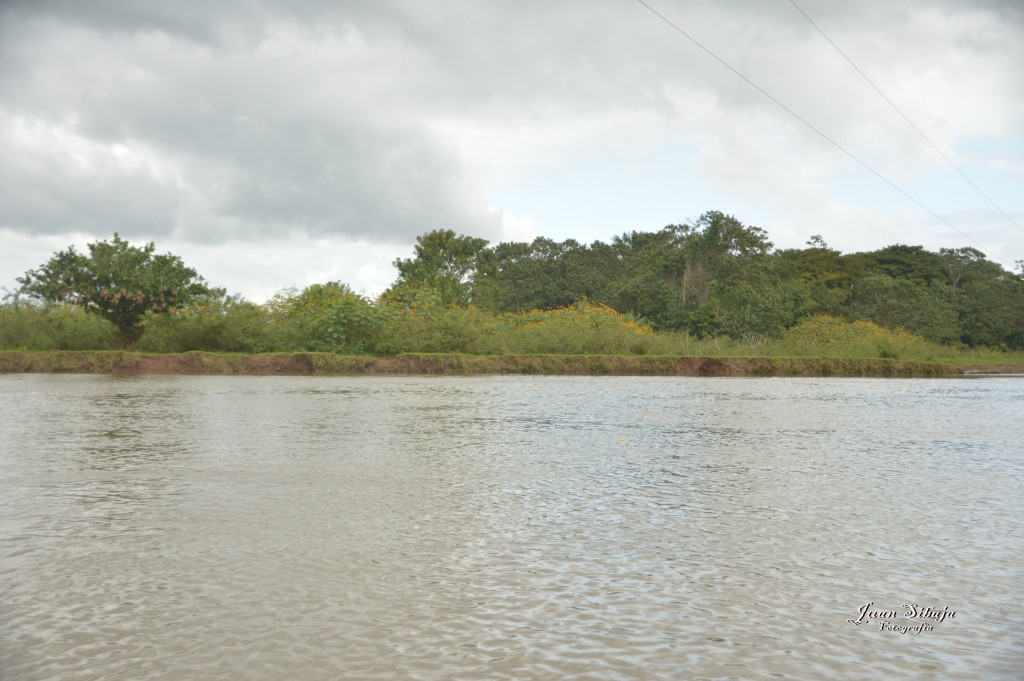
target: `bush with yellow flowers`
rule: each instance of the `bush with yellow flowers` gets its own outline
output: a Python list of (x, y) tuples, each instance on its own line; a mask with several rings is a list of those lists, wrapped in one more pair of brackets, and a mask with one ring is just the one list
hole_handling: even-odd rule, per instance
[(929, 359), (935, 354), (936, 348), (921, 337), (903, 329), (888, 329), (868, 320), (849, 321), (841, 317), (819, 314), (792, 327), (784, 333), (780, 344), (792, 352), (787, 354), (829, 356), (872, 357), (895, 359)]
[(648, 341), (653, 335), (652, 329), (634, 316), (621, 313), (606, 305), (583, 297), (572, 305), (546, 310), (533, 310), (503, 315), (502, 319), (509, 331), (509, 351), (524, 354), (645, 354), (648, 349)]

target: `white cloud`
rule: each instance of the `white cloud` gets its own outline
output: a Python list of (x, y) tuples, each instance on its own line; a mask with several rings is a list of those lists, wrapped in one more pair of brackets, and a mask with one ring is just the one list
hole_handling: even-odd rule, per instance
[(514, 215), (511, 211), (501, 210), (502, 222), (502, 229), (501, 240), (509, 242), (531, 242), (539, 235), (536, 231), (532, 219), (528, 218), (520, 218)]

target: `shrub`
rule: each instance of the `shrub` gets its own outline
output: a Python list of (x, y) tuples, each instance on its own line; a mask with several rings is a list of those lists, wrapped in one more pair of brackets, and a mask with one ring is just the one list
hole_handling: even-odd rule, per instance
[(201, 350), (216, 352), (256, 352), (276, 349), (270, 335), (270, 319), (265, 308), (239, 299), (210, 296), (203, 297), (194, 304), (168, 315), (149, 314), (144, 321), (144, 332), (137, 344), (141, 351), (170, 353)]
[(584, 298), (577, 301), (573, 305), (546, 310), (534, 310), (503, 315), (501, 319), (508, 330), (508, 351), (525, 354), (541, 353), (576, 354), (647, 354), (653, 333), (650, 327), (632, 315), (620, 313), (609, 306)]
[(380, 331), (372, 350), (382, 354), (392, 354), (404, 352), (453, 352), (477, 354), (502, 354), (504, 350), (504, 326), (495, 315), (472, 306), (464, 307), (443, 305), (438, 289), (418, 284), (402, 284), (381, 296), (377, 309)]
[(476, 354), (646, 354), (654, 337), (650, 328), (630, 315), (622, 315), (610, 307), (587, 300), (581, 300), (571, 306), (498, 315), (475, 307), (443, 306), (438, 292), (428, 287), (404, 286), (383, 296), (379, 306), (382, 329), (375, 351), (383, 353), (414, 352), (452, 352)]
[(279, 350), (329, 352), (355, 354), (369, 350), (375, 346), (381, 320), (368, 300), (352, 291), (347, 285), (337, 282), (309, 286), (299, 294), (289, 291), (279, 294), (268, 304), (269, 320), (268, 344)]
[(87, 313), (79, 307), (62, 304), (33, 305), (22, 302), (0, 305), (0, 348), (14, 350), (108, 350), (120, 348), (122, 344), (115, 327), (108, 320)]
[(840, 317), (819, 314), (788, 329), (783, 336), (780, 349), (791, 351), (783, 354), (864, 357), (875, 357), (891, 359), (931, 359), (938, 349), (920, 337), (903, 329), (887, 329), (869, 320), (849, 321)]

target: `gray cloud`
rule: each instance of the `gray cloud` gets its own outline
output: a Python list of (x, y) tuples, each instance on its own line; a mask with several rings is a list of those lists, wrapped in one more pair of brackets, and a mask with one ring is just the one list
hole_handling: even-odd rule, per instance
[[(206, 212), (253, 225), (245, 229), (251, 237), (300, 228), (314, 234), (382, 235), (406, 240), (432, 227), (455, 223), (496, 236), (499, 223), (453, 148), (421, 128), (415, 102), (427, 84), (401, 80), (416, 73), (415, 53), (373, 47), (351, 29), (313, 39), (306, 28), (285, 26), (256, 46), (210, 50), (146, 32), (107, 37), (77, 28), (46, 26), (46, 34), (60, 47), (51, 54), (41, 51), (16, 84), (7, 86), (4, 101), (8, 116), (26, 128), (40, 128), (78, 143), (77, 151), (55, 139), (24, 149), (8, 135), (0, 171), (12, 180), (10, 192), (18, 196), (20, 184), (47, 198), (43, 206), (29, 194), (9, 203), (0, 216), (5, 226), (26, 226), (43, 232), (75, 226), (92, 230), (109, 221), (139, 224), (136, 205), (148, 201), (154, 216), (141, 225), (158, 234), (174, 230), (199, 231), (175, 222), (168, 203), (192, 204), (191, 215)], [(120, 167), (105, 149), (121, 146), (149, 156), (177, 181), (158, 181), (135, 168)], [(76, 154), (90, 157), (84, 165), (106, 167), (76, 174), (67, 170)], [(83, 210), (90, 196), (97, 203), (95, 211)], [(72, 52), (86, 55), (76, 63), (68, 60)]]
[[(783, 205), (826, 194), (827, 165), (847, 162), (803, 126), (635, 2), (612, 0), (493, 2), (386, 0), (363, 2), (225, 0), (135, 1), (7, 0), (0, 9), (0, 229), (33, 234), (84, 233), (104, 237), (116, 230), (148, 239), (172, 238), (208, 245), (307, 237), (407, 244), (418, 234), (440, 226), (499, 240), (507, 208), (528, 219), (516, 206), (490, 206), (488, 186), (542, 168), (553, 173), (604, 147), (657, 148), (659, 139), (697, 149), (688, 160), (694, 176), (735, 197)], [(941, 0), (903, 3), (800, 0), (800, 5), (944, 146), (983, 131), (1020, 136), (1024, 105), (1023, 11), (1018, 1)], [(659, 11), (832, 137), (910, 177), (912, 164), (933, 164), (933, 156), (787, 2), (701, 0), (682, 4), (650, 0)], [(786, 161), (792, 174), (809, 176), (787, 196)], [(687, 214), (729, 205), (681, 209)], [(594, 194), (596, 211), (607, 196)]]

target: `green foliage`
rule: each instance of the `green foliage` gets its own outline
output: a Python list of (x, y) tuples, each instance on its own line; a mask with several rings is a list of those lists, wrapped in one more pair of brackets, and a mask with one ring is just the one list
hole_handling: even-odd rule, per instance
[(197, 297), (191, 304), (171, 315), (148, 313), (144, 321), (144, 332), (136, 345), (139, 350), (147, 352), (172, 353), (203, 350), (214, 352), (258, 352), (276, 349), (270, 334), (270, 317), (265, 307), (244, 301), (237, 297), (229, 297), (215, 294)]
[(383, 294), (378, 301), (381, 308), (392, 313), (396, 313), (421, 310), (426, 311), (434, 310), (447, 306), (439, 290), (423, 283), (404, 282), (397, 284)]
[(599, 354), (620, 353), (647, 354), (653, 334), (650, 328), (631, 315), (623, 315), (607, 306), (583, 299), (571, 305), (550, 310), (533, 310), (517, 313), (496, 313), (473, 307), (462, 308), (440, 304), (440, 296), (435, 290), (399, 288), (405, 295), (397, 300), (392, 293), (382, 299), (380, 307), (384, 321), (377, 350), (389, 354), (407, 352), (488, 354)]
[(642, 321), (629, 314), (622, 314), (610, 307), (587, 299), (581, 299), (571, 305), (550, 310), (535, 310), (505, 315), (500, 319), (505, 325), (507, 351), (519, 354), (648, 354), (650, 349), (649, 339), (654, 335), (652, 329)]
[(979, 347), (984, 346), (997, 348), (1024, 349), (1024, 282), (1006, 277), (994, 279), (979, 279), (966, 282), (957, 291), (955, 302), (959, 316), (962, 341), (970, 346)]
[(451, 230), (435, 230), (417, 238), (414, 259), (396, 259), (393, 264), (399, 271), (398, 284), (417, 284), (437, 289), (446, 305), (466, 306), (472, 299), (471, 275), (478, 270), (481, 263), (480, 257), (488, 242), (482, 239), (465, 236), (458, 236)]
[(786, 332), (776, 348), (776, 353), (785, 348), (783, 353), (796, 356), (853, 357), (876, 357), (884, 359), (912, 359), (931, 360), (935, 358), (937, 348), (921, 337), (902, 329), (893, 330), (885, 328), (869, 320), (850, 321), (829, 315), (815, 315), (810, 319), (794, 326)]
[(142, 321), (147, 313), (167, 313), (209, 290), (193, 269), (187, 268), (179, 258), (170, 254), (154, 255), (155, 246), (152, 242), (141, 248), (134, 247), (115, 233), (112, 242), (102, 241), (89, 244), (89, 256), (80, 254), (72, 247), (57, 253), (45, 264), (17, 279), (21, 286), (20, 293), (44, 301), (76, 305), (88, 312), (99, 315), (113, 324), (126, 346), (134, 343), (142, 333)]
[(925, 250), (923, 246), (912, 246), (897, 244), (873, 252), (852, 254), (848, 258), (850, 269), (859, 276), (882, 275), (924, 286), (945, 281), (945, 271), (942, 258), (937, 254)]
[(786, 281), (799, 282), (806, 286), (812, 301), (814, 309), (832, 314), (838, 314), (843, 306), (849, 302), (852, 280), (848, 267), (848, 263), (838, 251), (829, 249), (819, 237), (816, 242), (812, 236), (812, 248), (782, 250), (775, 253), (774, 259), (781, 275)]
[[(760, 332), (769, 327), (778, 327), (797, 313), (783, 314), (778, 322), (779, 309), (766, 316), (758, 312), (751, 316), (752, 303), (745, 294), (763, 290), (766, 280), (776, 277), (769, 254), (771, 246), (763, 229), (745, 226), (733, 217), (716, 211), (702, 214), (693, 224), (670, 225), (656, 233), (630, 232), (612, 240), (621, 263), (621, 275), (615, 283), (610, 301), (617, 309), (630, 312), (649, 320), (659, 329), (682, 329), (701, 337), (723, 333), (738, 336), (746, 332)], [(756, 319), (755, 328), (740, 330), (744, 323)]]
[(425, 284), (406, 282), (397, 285), (381, 296), (376, 311), (380, 326), (373, 349), (380, 354), (394, 354), (406, 352), (459, 352), (485, 354), (495, 354), (496, 345), (492, 342), (500, 325), (493, 314), (482, 311), (475, 307), (462, 307), (445, 304), (441, 291)]
[(482, 260), (486, 265), (478, 270), (473, 277), (474, 303), (496, 311), (515, 312), (531, 309), (547, 309), (570, 304), (578, 298), (592, 296), (602, 285), (604, 271), (592, 266), (593, 254), (573, 239), (560, 243), (539, 236), (531, 243), (516, 242), (502, 243), (488, 250)]
[(347, 285), (335, 281), (322, 284), (311, 285), (298, 294), (279, 296), (269, 305), (274, 329), (272, 343), (278, 345), (280, 349), (291, 351), (299, 350), (356, 354), (366, 351), (372, 347), (381, 321), (369, 301), (353, 292)]
[[(591, 245), (542, 238), (487, 247), (487, 241), (437, 229), (418, 238), (414, 258), (395, 260), (399, 278), (381, 298), (370, 302), (338, 281), (282, 292), (262, 306), (212, 291), (174, 256), (153, 256), (153, 245), (135, 249), (115, 235), (113, 243), (92, 243), (88, 257), (68, 248), (20, 280), (20, 294), (55, 304), (25, 308), (17, 298), (3, 310), (0, 341), (12, 348), (106, 347), (113, 335), (148, 351), (213, 350), (223, 352), (307, 351), (385, 354), (404, 352), (695, 354), (855, 352), (869, 357), (953, 353), (962, 345), (1010, 350), (1024, 348), (1024, 280), (969, 247), (932, 253), (920, 246), (894, 245), (872, 252), (843, 255), (815, 236), (804, 249), (774, 250), (764, 231), (713, 210), (690, 223), (667, 226), (656, 232), (634, 231)], [(891, 334), (827, 343), (811, 342), (802, 330), (822, 313), (866, 323)]]
[(21, 302), (0, 305), (0, 348), (12, 350), (106, 350), (118, 348), (121, 344), (115, 328), (107, 321), (97, 316), (88, 314), (80, 308), (62, 304), (50, 304), (34, 305)]
[(1024, 280), (1020, 275), (1007, 272), (1000, 266), (985, 259), (984, 254), (973, 248), (942, 249), (940, 253), (946, 268), (950, 283), (954, 290), (952, 303), (958, 317), (961, 341), (971, 346), (983, 346), (1016, 349), (1024, 348)]
[(695, 331), (699, 331), (701, 336), (723, 335), (737, 339), (753, 334), (765, 336), (777, 336), (790, 326), (816, 309), (809, 287), (803, 282), (796, 280), (775, 281), (770, 275), (760, 277), (754, 276), (739, 276), (723, 279), (714, 286), (712, 298), (715, 311), (714, 320), (695, 326)]
[(488, 354), (503, 354), (505, 350), (501, 325), (494, 315), (476, 308), (440, 307), (435, 309), (421, 308), (407, 310), (387, 320), (383, 326), (378, 348), (382, 354), (392, 354), (408, 352)]
[(952, 289), (938, 282), (928, 285), (915, 280), (899, 279), (884, 275), (871, 275), (858, 280), (854, 285), (850, 302), (845, 308), (846, 314), (852, 318), (869, 319), (889, 329), (905, 328), (935, 342), (949, 342), (957, 340), (959, 333), (957, 316), (952, 303)]
[(630, 311), (649, 320), (659, 328), (670, 328), (674, 326), (687, 302), (686, 282), (689, 271), (680, 239), (680, 227), (669, 226), (655, 233), (633, 232), (623, 234), (614, 238), (612, 244), (617, 261), (618, 274), (610, 284), (608, 302), (617, 309)]

